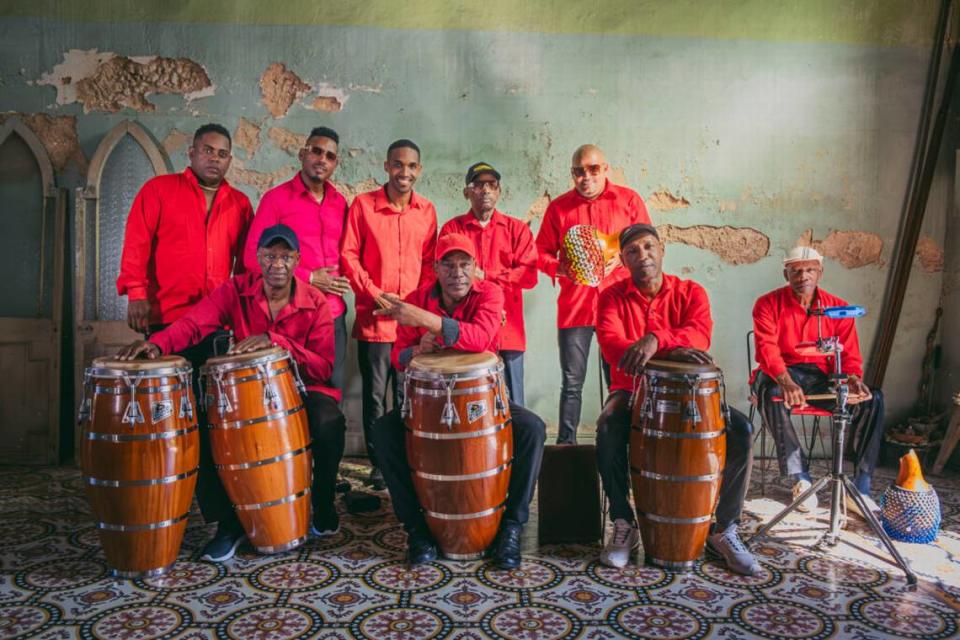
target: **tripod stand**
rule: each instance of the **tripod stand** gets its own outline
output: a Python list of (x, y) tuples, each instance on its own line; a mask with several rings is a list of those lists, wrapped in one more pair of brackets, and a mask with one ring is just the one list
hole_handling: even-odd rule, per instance
[[(817, 348), (822, 355), (833, 354), (834, 372), (830, 377), (836, 396), (836, 402), (831, 419), (833, 430), (833, 455), (831, 471), (827, 476), (822, 477), (747, 540), (747, 544), (765, 535), (789, 514), (794, 511), (807, 499), (829, 483), (831, 488), (830, 527), (817, 544), (823, 543), (831, 547), (836, 546), (840, 529), (840, 505), (845, 491), (854, 500), (870, 527), (886, 548), (897, 566), (904, 571), (909, 585), (916, 585), (917, 578), (893, 544), (851, 479), (843, 471), (843, 454), (846, 429), (852, 418), (847, 406), (849, 393), (846, 375), (841, 372), (841, 354), (843, 347), (838, 337), (824, 339), (819, 337), (819, 317)], [(829, 308), (808, 312), (812, 315), (824, 315)]]

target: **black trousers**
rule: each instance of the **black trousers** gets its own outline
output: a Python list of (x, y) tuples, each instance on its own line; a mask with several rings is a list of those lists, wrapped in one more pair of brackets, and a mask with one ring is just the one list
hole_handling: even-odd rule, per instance
[[(635, 521), (635, 515), (629, 501), (630, 480), (628, 451), (629, 447), (631, 414), (629, 407), (629, 391), (619, 390), (611, 393), (606, 402), (597, 423), (597, 463), (604, 489), (610, 504), (610, 520), (623, 519), (631, 522)], [(752, 469), (752, 425), (744, 414), (730, 407), (730, 420), (726, 427), (726, 459), (715, 517), (714, 529), (723, 531), (731, 524), (739, 523)]]
[(330, 381), (331, 386), (339, 390), (343, 390), (345, 363), (347, 347), (346, 313), (334, 318), (334, 327), (335, 357), (333, 369)]
[(499, 354), (503, 361), (504, 365), (504, 377), (509, 396), (510, 401), (520, 406), (525, 406), (524, 389), (524, 351), (514, 350), (501, 350)]
[[(791, 421), (789, 412), (782, 402), (773, 402), (771, 396), (782, 396), (782, 392), (775, 380), (760, 371), (755, 383), (763, 417), (771, 432), (776, 446), (780, 475), (795, 477), (809, 472), (809, 462), (804, 455), (799, 437)], [(870, 388), (873, 396), (870, 401), (851, 406), (853, 416), (847, 438), (851, 444), (859, 486), (861, 477), (867, 488), (879, 456), (884, 434), (884, 396), (880, 389)], [(792, 378), (803, 390), (806, 395), (830, 392), (829, 377), (814, 364), (799, 364), (786, 367)], [(812, 406), (832, 411), (835, 401), (811, 401)]]
[[(391, 497), (395, 514), (408, 532), (427, 533), (427, 528), (413, 484), (411, 471), (407, 458), (405, 440), (405, 427), (398, 408), (384, 415), (374, 426), (378, 461)], [(514, 457), (508, 489), (508, 494), (502, 523), (525, 524), (529, 516), (529, 506), (539, 474), (546, 435), (545, 424), (535, 413), (510, 402)]]
[(388, 386), (394, 400), (394, 407), (400, 407), (400, 386), (395, 369), (391, 366), (390, 357), (393, 343), (382, 343), (358, 341), (358, 361), (362, 384), (362, 426), (368, 456), (374, 466), (378, 465), (374, 451), (375, 443), (374, 423), (387, 412)]
[[(576, 444), (576, 435), (581, 416), (582, 398), (582, 391), (587, 372), (588, 359), (595, 330), (593, 326), (563, 328), (558, 330), (558, 342), (562, 379), (559, 409), (559, 426), (557, 444)], [(610, 366), (601, 357), (601, 362), (604, 379), (608, 387), (610, 383)]]

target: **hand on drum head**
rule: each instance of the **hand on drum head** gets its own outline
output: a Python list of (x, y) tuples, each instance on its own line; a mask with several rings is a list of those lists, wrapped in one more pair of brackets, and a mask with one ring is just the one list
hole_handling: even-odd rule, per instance
[(426, 354), (435, 352), (440, 350), (440, 347), (437, 345), (436, 340), (437, 336), (431, 332), (427, 331), (421, 338), (419, 344), (419, 354)]
[(250, 336), (233, 345), (228, 351), (228, 355), (240, 354), (268, 348), (274, 345), (269, 335), (264, 333)]
[(140, 356), (146, 357), (148, 359), (154, 359), (161, 355), (161, 351), (157, 345), (147, 341), (137, 340), (119, 351), (117, 357), (122, 360), (133, 360)]
[(618, 368), (628, 375), (636, 375), (640, 373), (648, 362), (656, 353), (659, 347), (658, 339), (652, 334), (647, 334), (628, 348), (618, 363)]
[(147, 333), (149, 326), (149, 321), (151, 310), (151, 306), (149, 300), (128, 300), (127, 317), (128, 326), (133, 330), (142, 333)]
[(675, 361), (696, 363), (699, 364), (714, 364), (713, 358), (707, 352), (692, 348), (678, 348), (673, 350), (668, 354), (667, 359)]

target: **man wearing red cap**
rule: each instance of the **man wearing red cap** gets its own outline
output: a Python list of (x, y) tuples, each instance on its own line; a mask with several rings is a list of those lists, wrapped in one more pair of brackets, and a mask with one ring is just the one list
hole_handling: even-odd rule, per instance
[(505, 322), (500, 332), (500, 356), (504, 363), (505, 379), (511, 400), (520, 406), (524, 405), (524, 376), (523, 361), (526, 345), (523, 312), (523, 290), (533, 288), (537, 282), (537, 253), (532, 233), (528, 225), (497, 210), (496, 206), (501, 190), (501, 174), (492, 166), (484, 162), (477, 162), (467, 169), (464, 197), (471, 203), (470, 211), (447, 222), (440, 231), (441, 236), (450, 233), (460, 233), (473, 240), (477, 251), (476, 277), (500, 285), (504, 295)]
[[(503, 293), (496, 284), (475, 278), (476, 250), (472, 240), (462, 234), (452, 233), (441, 237), (437, 244), (434, 280), (402, 300), (398, 296), (388, 295), (388, 306), (374, 313), (394, 320), (400, 325), (392, 353), (393, 366), (402, 371), (416, 355), (447, 349), (466, 352), (497, 351), (503, 306)], [(544, 422), (530, 411), (510, 401), (514, 456), (504, 514), (492, 554), (494, 560), (501, 568), (512, 569), (520, 565), (520, 533), (529, 516), (529, 506), (539, 472), (545, 433)], [(408, 535), (407, 561), (413, 566), (437, 558), (436, 545), (429, 532), (416, 496), (406, 455), (403, 420), (398, 407), (384, 416), (374, 426), (377, 457), (393, 502), (394, 510)]]
[[(807, 406), (805, 395), (831, 392), (829, 376), (833, 371), (833, 358), (801, 353), (798, 347), (803, 343), (815, 343), (818, 338), (818, 324), (823, 338), (838, 336), (843, 347), (841, 359), (842, 373), (847, 374), (850, 394), (859, 401), (854, 410), (852, 438), (856, 467), (854, 482), (871, 510), (879, 509), (870, 497), (871, 479), (879, 455), (884, 433), (884, 404), (882, 390), (869, 388), (862, 381), (862, 362), (855, 322), (852, 318), (836, 319), (808, 315), (809, 310), (848, 305), (846, 301), (829, 293), (818, 286), (823, 273), (822, 256), (812, 247), (794, 247), (784, 260), (783, 275), (788, 284), (759, 297), (753, 311), (756, 358), (759, 367), (752, 378), (765, 422), (772, 432), (777, 451), (780, 473), (794, 480), (793, 493), (795, 499), (811, 486), (811, 476), (796, 431), (789, 418), (790, 408)], [(801, 511), (808, 511), (817, 507), (817, 497), (814, 493), (797, 508)], [(825, 409), (833, 409), (834, 401), (816, 401), (810, 403)], [(860, 513), (856, 502), (847, 495), (846, 505), (853, 512)]]
[[(603, 234), (615, 234), (632, 223), (651, 223), (646, 207), (639, 195), (628, 188), (612, 184), (607, 178), (609, 167), (602, 151), (596, 145), (582, 145), (573, 155), (571, 173), (575, 188), (554, 199), (547, 208), (536, 240), (539, 268), (560, 285), (557, 320), (562, 383), (559, 412), (558, 444), (575, 444), (581, 414), (582, 392), (589, 354), (597, 320), (597, 304), (599, 292), (627, 275), (616, 257), (605, 264), (604, 279), (597, 288), (577, 283), (567, 271), (562, 248), (565, 234), (573, 225), (591, 225)], [(609, 368), (604, 364), (604, 372), (609, 384)]]

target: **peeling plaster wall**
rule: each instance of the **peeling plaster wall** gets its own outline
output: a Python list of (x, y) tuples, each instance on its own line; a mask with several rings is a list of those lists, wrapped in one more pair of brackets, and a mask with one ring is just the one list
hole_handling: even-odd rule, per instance
[[(569, 157), (578, 144), (594, 142), (606, 149), (613, 179), (639, 191), (670, 244), (665, 269), (703, 283), (714, 302), (714, 354), (725, 371), (731, 401), (745, 409), (745, 338), (755, 297), (782, 284), (781, 255), (797, 242), (817, 246), (827, 254), (825, 287), (870, 311), (859, 327), (867, 354), (877, 326), (918, 121), (936, 1), (799, 3), (790, 11), (772, 13), (766, 1), (722, 2), (712, 9), (691, 0), (637, 5), (624, 0), (589, 9), (579, 4), (575, 20), (546, 0), (486, 13), (478, 31), (456, 22), (456, 3), (420, 3), (395, 24), (386, 23), (378, 0), (352, 9), (330, 7), (329, 21), (305, 1), (238, 11), (229, 3), (188, 4), (168, 14), (161, 3), (117, 3), (105, 18), (98, 2), (38, 9), (20, 1), (0, 23), (0, 112), (16, 111), (58, 123), (56, 136), (41, 137), (55, 155), (60, 185), (77, 187), (85, 161), (112, 125), (134, 117), (161, 143), (177, 171), (186, 167), (186, 148), (195, 127), (214, 120), (235, 133), (235, 157), (228, 177), (254, 199), (296, 171), (296, 153), (310, 127), (326, 124), (340, 131), (342, 161), (334, 179), (349, 198), (381, 181), (384, 150), (393, 139), (409, 136), (422, 146), (424, 171), (417, 190), (435, 202), (442, 222), (467, 210), (462, 193), (464, 168), (481, 158), (496, 165), (505, 177), (500, 209), (527, 221), (536, 232), (549, 199), (570, 188)], [(939, 297), (951, 168), (938, 173), (888, 375), (888, 405), (894, 422), (912, 406), (925, 334)], [(555, 328), (555, 291), (543, 276), (526, 303), (528, 327), (527, 398), (548, 423), (555, 423), (560, 385)], [(360, 379), (351, 340), (346, 401), (353, 448), (358, 444)], [(585, 390), (583, 430), (588, 431), (600, 407), (595, 349)], [(524, 16), (552, 16), (541, 27)]]

